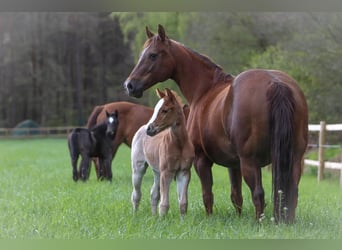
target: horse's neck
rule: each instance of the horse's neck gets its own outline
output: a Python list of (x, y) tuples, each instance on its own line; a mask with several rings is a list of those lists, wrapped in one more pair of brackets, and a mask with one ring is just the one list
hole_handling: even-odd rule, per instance
[(171, 126), (170, 133), (171, 136), (174, 141), (181, 146), (183, 146), (186, 140), (188, 140), (188, 134), (187, 134), (185, 118), (183, 117), (181, 117)]
[(187, 48), (182, 45), (177, 44), (173, 54), (175, 57), (177, 64), (177, 68), (173, 77), (172, 77), (178, 85), (182, 92), (185, 97), (190, 104), (201, 98), (211, 89), (222, 84), (226, 84), (230, 77), (233, 78), (228, 74), (224, 73), (222, 69), (219, 66), (212, 62), (207, 58), (202, 57), (201, 55)]
[(99, 124), (93, 127), (90, 131), (92, 135), (93, 138), (98, 139), (98, 138), (100, 135), (104, 135), (107, 127), (106, 123), (103, 123)]

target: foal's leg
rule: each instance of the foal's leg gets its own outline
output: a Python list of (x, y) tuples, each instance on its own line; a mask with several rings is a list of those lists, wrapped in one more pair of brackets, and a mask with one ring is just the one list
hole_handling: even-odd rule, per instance
[(133, 206), (134, 211), (136, 212), (138, 209), (142, 194), (141, 191), (142, 178), (146, 172), (147, 166), (145, 162), (143, 161), (132, 161), (132, 179), (133, 189), (131, 197), (131, 199)]
[(98, 180), (102, 180), (101, 173), (100, 173), (99, 158), (97, 157), (93, 157), (92, 160), (94, 164), (95, 169), (97, 177)]
[(202, 154), (203, 155), (196, 154), (195, 160), (194, 161), (194, 165), (196, 172), (200, 179), (202, 187), (202, 191), (203, 201), (206, 211), (207, 215), (213, 214), (212, 213), (214, 200), (214, 196), (212, 192), (213, 179), (212, 172), (212, 168), (213, 162), (212, 162)]
[(159, 215), (162, 216), (166, 214), (168, 212), (169, 208), (169, 191), (171, 182), (173, 178), (173, 174), (166, 169), (164, 168), (160, 168), (165, 170), (160, 173), (160, 186), (161, 200), (159, 206)]
[(91, 161), (89, 160), (91, 160), (88, 156), (87, 154), (82, 154), (82, 158), (80, 166), (80, 178), (84, 181), (86, 181), (89, 177), (89, 172)]
[(77, 168), (77, 164), (79, 156), (80, 155), (73, 155), (71, 156), (71, 160), (73, 171), (73, 180), (76, 181), (78, 180), (79, 176), (79, 174)]
[(179, 207), (181, 215), (185, 215), (187, 213), (188, 201), (188, 187), (190, 180), (191, 173), (190, 170), (186, 170), (182, 171), (179, 171), (176, 176), (177, 187), (178, 199)]
[(77, 168), (77, 164), (79, 156), (79, 153), (74, 145), (72, 141), (72, 136), (75, 134), (72, 134), (72, 135), (68, 137), (68, 146), (71, 160), (72, 168), (72, 176), (74, 181), (77, 181), (79, 177), (79, 174)]
[(241, 215), (242, 206), (243, 202), (241, 187), (242, 187), (242, 177), (240, 168), (228, 168), (230, 178), (231, 188), (231, 200), (238, 214)]
[(104, 171), (104, 175), (101, 177), (105, 178), (111, 182), (112, 180), (111, 161), (112, 163), (111, 158), (111, 154), (108, 158), (108, 156), (102, 159), (100, 157), (100, 169), (103, 169)]
[(256, 217), (257, 220), (260, 219), (263, 213), (265, 205), (264, 198), (264, 191), (262, 186), (261, 167), (257, 166), (253, 161), (248, 159), (240, 158), (241, 162), (241, 170), (245, 181), (249, 187), (251, 192), (253, 202), (255, 207)]
[(160, 199), (160, 172), (156, 170), (153, 169), (154, 177), (154, 182), (152, 187), (151, 190), (150, 199), (151, 197), (151, 206), (152, 214), (155, 215), (157, 214), (157, 209), (158, 203)]

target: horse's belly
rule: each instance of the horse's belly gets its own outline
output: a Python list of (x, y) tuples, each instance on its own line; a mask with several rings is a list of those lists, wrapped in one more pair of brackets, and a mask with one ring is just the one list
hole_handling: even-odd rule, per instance
[(208, 138), (204, 138), (203, 148), (209, 159), (211, 159), (214, 163), (227, 167), (234, 167), (239, 165), (239, 158), (232, 146), (227, 136), (220, 136), (220, 137), (213, 138), (215, 137)]

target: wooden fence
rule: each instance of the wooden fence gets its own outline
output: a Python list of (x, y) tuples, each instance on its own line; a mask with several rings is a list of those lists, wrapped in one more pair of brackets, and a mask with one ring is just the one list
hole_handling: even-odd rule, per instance
[(312, 132), (319, 132), (318, 143), (317, 148), (318, 146), (318, 161), (306, 159), (304, 160), (304, 164), (307, 165), (311, 166), (318, 167), (318, 171), (317, 178), (318, 182), (319, 182), (323, 179), (324, 169), (331, 169), (340, 170), (340, 186), (342, 189), (342, 159), (341, 162), (331, 162), (325, 161), (324, 156), (325, 148), (340, 148), (342, 153), (342, 145), (326, 145), (325, 142), (326, 132), (329, 131), (342, 131), (342, 124), (327, 124), (323, 121), (321, 121), (320, 124), (310, 124), (309, 127), (309, 131)]
[[(337, 147), (341, 148), (341, 154), (342, 152), (342, 145), (325, 145), (325, 136), (327, 131), (342, 131), (342, 124), (327, 124), (323, 121), (321, 121), (320, 124), (310, 124), (308, 128), (310, 132), (319, 132), (319, 138), (317, 146), (318, 148), (318, 161), (306, 159), (304, 159), (304, 164), (310, 166), (318, 167), (318, 173), (317, 178), (318, 182), (323, 179), (324, 169), (331, 169), (340, 170), (340, 186), (342, 189), (342, 162), (329, 162), (324, 160), (324, 154), (325, 148), (332, 147)], [(28, 128), (0, 128), (0, 138), (22, 138), (57, 137), (64, 137), (75, 127), (71, 126), (64, 127), (50, 127)]]
[(76, 127), (72, 126), (66, 126), (64, 127), (49, 127), (27, 128), (0, 128), (0, 139), (11, 138), (30, 138), (49, 137), (66, 137), (67, 134), (74, 128)]

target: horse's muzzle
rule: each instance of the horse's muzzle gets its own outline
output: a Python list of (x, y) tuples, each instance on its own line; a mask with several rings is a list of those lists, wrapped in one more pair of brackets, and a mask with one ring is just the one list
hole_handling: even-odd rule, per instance
[(124, 86), (129, 96), (135, 97), (137, 98), (141, 98), (143, 95), (143, 87), (140, 87), (144, 85), (139, 84), (137, 80), (129, 80), (127, 79), (124, 84)]
[(146, 131), (147, 135), (152, 136), (156, 135), (157, 133), (157, 129), (153, 126), (151, 124), (149, 125), (148, 126)]
[(110, 139), (114, 139), (116, 134), (115, 132), (111, 131), (107, 131), (106, 133), (107, 137), (112, 138)]

